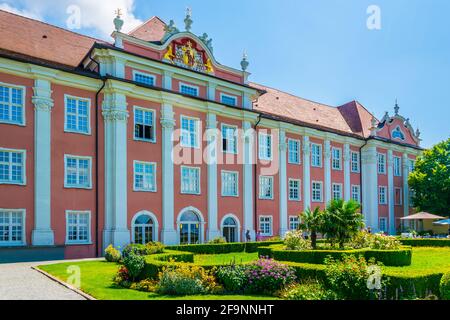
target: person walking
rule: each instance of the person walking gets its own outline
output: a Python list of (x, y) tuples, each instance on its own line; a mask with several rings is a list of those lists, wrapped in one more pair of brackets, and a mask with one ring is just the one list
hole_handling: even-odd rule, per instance
[(246, 237), (246, 241), (248, 242), (252, 241), (251, 240), (250, 230), (247, 230), (245, 235)]

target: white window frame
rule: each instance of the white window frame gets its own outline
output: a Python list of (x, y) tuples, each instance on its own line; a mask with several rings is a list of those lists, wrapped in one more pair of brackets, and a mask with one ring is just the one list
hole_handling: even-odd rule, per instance
[[(15, 149), (3, 148), (0, 147), (0, 151), (4, 152), (17, 153), (21, 153), (22, 155), (22, 182), (13, 182), (12, 180), (8, 181), (1, 181), (0, 179), (0, 185), (22, 185), (22, 186), (26, 185), (27, 181), (26, 170), (26, 157), (27, 153), (26, 150), (19, 149)], [(10, 176), (12, 175), (11, 164), (12, 166), (11, 157), (9, 160), (9, 166)]]
[[(199, 139), (200, 125), (200, 119), (198, 118), (182, 115), (180, 117), (180, 128), (181, 132), (180, 141), (180, 145), (185, 148), (190, 148), (199, 149), (200, 147)], [(194, 145), (190, 145), (190, 135), (193, 131), (187, 131), (189, 135), (189, 144), (184, 143), (183, 138), (183, 137), (185, 130), (182, 126), (183, 119), (191, 120), (195, 120), (195, 141)]]
[[(333, 183), (332, 186), (332, 199), (335, 200), (342, 200), (343, 198), (343, 184), (341, 183)], [(338, 192), (339, 193), (339, 197), (336, 198), (335, 196)], [(335, 190), (335, 187), (338, 187), (339, 191)]]
[[(361, 203), (361, 189), (360, 185), (351, 185), (351, 199), (356, 201), (360, 203)], [(357, 199), (355, 199), (354, 195), (357, 194)], [(355, 194), (355, 187), (357, 191)]]
[(415, 160), (412, 159), (408, 159), (408, 169), (409, 173), (413, 172), (415, 168)]
[[(378, 189), (378, 201), (379, 205), (387, 205), (388, 200), (387, 199), (387, 187), (385, 186), (379, 186)], [(383, 193), (383, 197), (382, 196)], [(383, 192), (382, 191), (383, 189)]]
[[(133, 122), (134, 126), (133, 133), (133, 140), (137, 141), (153, 143), (156, 143), (157, 140), (156, 135), (156, 111), (153, 109), (144, 108), (139, 106), (134, 106), (133, 109)], [(153, 139), (147, 139), (136, 137), (135, 126), (136, 128), (136, 111), (139, 110), (145, 113), (145, 112), (149, 112), (153, 113), (152, 119), (153, 119), (152, 129), (152, 133)]]
[[(387, 232), (388, 226), (388, 221), (386, 217), (380, 217), (379, 220), (379, 226), (380, 231)], [(381, 228), (382, 223), (380, 222), (383, 221), (384, 223), (384, 228), (385, 229)]]
[[(238, 171), (234, 171), (222, 170), (221, 173), (221, 195), (224, 197), (239, 197), (239, 173)], [(235, 175), (235, 193), (233, 194), (228, 194), (224, 191), (226, 191), (225, 185), (226, 179), (223, 177), (227, 174), (231, 174)]]
[[(298, 230), (298, 227), (300, 223), (300, 220), (298, 216), (289, 216), (289, 230), (291, 231)], [(295, 228), (293, 228), (292, 225), (295, 224), (298, 226)], [(297, 221), (292, 221), (295, 219)]]
[[(398, 206), (402, 206), (403, 204), (403, 189), (400, 187), (394, 187), (394, 205)], [(396, 193), (398, 189), (399, 191), (399, 202), (397, 202), (397, 200)]]
[[(377, 153), (377, 173), (385, 175), (386, 173), (386, 154), (384, 153)], [(381, 162), (381, 157), (384, 160), (382, 161)], [(383, 170), (380, 169), (382, 168)]]
[[(323, 148), (321, 144), (313, 143), (311, 143), (311, 167), (315, 167), (322, 168), (323, 164), (322, 156), (323, 154)], [(319, 153), (318, 155), (314, 154), (314, 151), (315, 147), (318, 147)], [(320, 164), (316, 164), (314, 160), (315, 158), (316, 156)]]
[[(66, 218), (65, 222), (66, 226), (66, 231), (65, 244), (68, 245), (87, 245), (92, 244), (92, 237), (91, 233), (92, 233), (91, 229), (92, 225), (91, 216), (91, 211), (87, 210), (86, 211), (80, 210), (66, 210)], [(70, 214), (84, 215), (88, 215), (88, 239), (86, 240), (69, 240), (69, 227), (68, 218)]]
[[(155, 162), (148, 162), (136, 160), (134, 160), (133, 163), (133, 191), (138, 192), (145, 192), (156, 193), (157, 191), (157, 163)], [(154, 175), (153, 176), (153, 186), (155, 186), (151, 189), (139, 188), (135, 185), (137, 173), (136, 170), (136, 166), (137, 164), (141, 164), (145, 166), (148, 165), (153, 166)], [(145, 176), (145, 172), (143, 175)]]
[[(179, 92), (184, 95), (195, 97), (199, 97), (200, 95), (200, 87), (195, 85), (189, 84), (183, 82), (179, 82)], [(187, 93), (183, 93), (182, 90), (183, 86), (184, 87), (196, 90), (196, 95), (189, 94)]]
[[(133, 81), (137, 83), (146, 85), (151, 86), (156, 86), (156, 76), (152, 74), (136, 70), (134, 70), (132, 71)], [(148, 84), (141, 82), (137, 81), (136, 78), (137, 75), (139, 75), (151, 78), (153, 83), (154, 84)]]
[[(269, 223), (270, 231), (269, 233), (260, 232), (262, 233), (260, 235), (265, 237), (269, 237), (273, 236), (273, 216), (269, 215), (260, 215), (258, 221), (258, 226), (259, 230), (263, 231), (262, 227), (261, 227), (263, 223), (265, 224)], [(267, 221), (262, 222), (261, 220), (264, 219), (269, 219), (268, 223)]]
[[(342, 169), (342, 148), (334, 147), (332, 147), (332, 169), (341, 171)], [(339, 153), (339, 157), (337, 159), (335, 156), (335, 151)]]
[(393, 160), (394, 176), (399, 177), (403, 176), (402, 175), (401, 169), (402, 167), (402, 161), (401, 157), (395, 156), (394, 155)]
[[(86, 135), (91, 135), (91, 99), (89, 98), (81, 97), (65, 94), (64, 97), (64, 132), (71, 133)], [(82, 101), (87, 101), (87, 124), (88, 124), (87, 128), (87, 132), (84, 132), (77, 130), (70, 129), (66, 126), (68, 125), (67, 120), (67, 100), (69, 99), (73, 99), (79, 101), (84, 100)], [(78, 122), (78, 101), (77, 103), (77, 124)]]
[[(260, 160), (266, 160), (271, 161), (273, 158), (273, 138), (272, 134), (260, 132), (258, 134), (258, 155)], [(262, 139), (264, 139), (264, 143), (266, 144), (264, 148), (262, 148), (262, 143), (263, 143)], [(267, 145), (267, 142), (270, 142), (270, 146)], [(269, 152), (270, 156), (267, 155), (267, 152)], [(264, 151), (266, 151), (265, 155)]]
[(18, 241), (8, 241), (0, 242), (0, 247), (10, 246), (14, 247), (19, 246), (26, 246), (27, 242), (26, 241), (26, 209), (14, 209), (0, 208), (0, 212), (5, 212), (22, 213), (22, 232), (21, 236), (22, 240), (20, 242)]
[[(238, 154), (238, 127), (234, 125), (230, 125), (225, 123), (222, 123), (221, 126), (221, 136), (222, 152), (228, 154)], [(226, 127), (235, 130), (234, 138), (234, 150), (224, 150), (223, 140), (229, 140), (228, 138), (223, 135), (225, 126)], [(229, 145), (230, 144), (227, 144), (227, 149)]]
[[(351, 172), (354, 173), (360, 173), (360, 156), (359, 152), (357, 152), (351, 151)], [(354, 160), (353, 155), (356, 155), (356, 161)], [(354, 165), (356, 165), (357, 170), (354, 170)]]
[[(224, 93), (221, 92), (220, 95), (220, 103), (231, 106), (235, 106), (236, 107), (238, 103), (238, 99), (237, 96), (232, 95)], [(234, 99), (234, 104), (230, 104), (223, 102), (223, 100), (224, 96), (226, 98)]]
[[(182, 166), (180, 168), (180, 181), (181, 185), (180, 186), (180, 190), (181, 194), (192, 195), (200, 195), (201, 193), (201, 169), (200, 167)], [(198, 190), (197, 192), (193, 191), (187, 191), (183, 190), (183, 169), (194, 170), (198, 171), (198, 180), (197, 184), (198, 186)]]
[[(11, 89), (21, 89), (22, 91), (22, 121), (21, 123), (5, 120), (0, 120), (0, 124), (1, 123), (20, 126), (26, 126), (26, 87), (21, 85), (10, 84), (8, 83), (0, 82), (0, 86), (7, 87)], [(11, 116), (12, 110), (11, 105), (12, 107), (12, 90), (10, 90), (9, 98), (10, 100), (9, 104), (10, 114), (10, 118), (12, 118)]]
[[(312, 181), (311, 184), (311, 202), (320, 203), (324, 202), (323, 201), (323, 181)], [(320, 199), (314, 199), (314, 184), (319, 184), (320, 186)]]
[[(297, 202), (301, 201), (301, 180), (299, 179), (288, 179), (288, 197), (289, 201), (297, 201)], [(291, 195), (291, 182), (297, 182), (297, 193), (298, 197), (296, 198), (292, 198)]]
[[(64, 156), (64, 188), (71, 189), (84, 189), (88, 190), (92, 189), (92, 157), (88, 156), (82, 156), (66, 154)], [(74, 158), (78, 160), (88, 160), (89, 166), (89, 186), (69, 185), (67, 181), (67, 162), (68, 158)], [(77, 180), (79, 180), (79, 174), (77, 171)], [(77, 168), (78, 170), (78, 165)]]
[[(300, 140), (296, 139), (293, 139), (289, 138), (288, 141), (288, 163), (291, 164), (300, 164), (301, 162), (301, 154), (300, 152), (301, 144)], [(297, 161), (292, 161), (291, 158), (291, 154), (295, 154), (296, 152), (297, 156)], [(297, 150), (291, 150), (291, 143), (293, 143), (297, 144)]]
[[(262, 200), (273, 200), (274, 198), (274, 177), (272, 176), (261, 176), (263, 175), (259, 176), (259, 199)], [(262, 191), (263, 191), (263, 187), (262, 182), (263, 180), (268, 181), (270, 181), (270, 196), (265, 196)]]

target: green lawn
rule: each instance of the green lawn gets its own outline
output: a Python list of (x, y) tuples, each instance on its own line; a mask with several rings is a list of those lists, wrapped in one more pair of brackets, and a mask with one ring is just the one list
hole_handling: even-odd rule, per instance
[(223, 265), (230, 264), (234, 262), (237, 264), (247, 263), (258, 259), (258, 253), (247, 253), (243, 252), (241, 253), (234, 253), (215, 255), (195, 255), (194, 260), (195, 263), (201, 265)]
[[(79, 266), (81, 273), (81, 290), (97, 299), (104, 300), (274, 300), (274, 297), (260, 296), (222, 295), (218, 296), (212, 295), (198, 296), (176, 297), (159, 295), (155, 293), (150, 293), (127, 289), (113, 287), (112, 279), (118, 268), (118, 265), (104, 261), (91, 261), (87, 262), (65, 263), (41, 266), (38, 267), (61, 280), (66, 282), (70, 274), (67, 273), (67, 268), (74, 265)], [(220, 257), (226, 260), (232, 258), (233, 254), (226, 257)], [(209, 258), (206, 256), (201, 256), (200, 260)], [(211, 256), (208, 260), (211, 261)]]

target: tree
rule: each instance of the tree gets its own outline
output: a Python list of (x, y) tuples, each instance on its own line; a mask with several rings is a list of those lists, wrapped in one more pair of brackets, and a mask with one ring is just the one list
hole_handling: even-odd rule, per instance
[(439, 215), (450, 215), (450, 138), (436, 145), (432, 149), (424, 151), (423, 155), (417, 158), (414, 170), (410, 173), (408, 181), (410, 187), (413, 191), (413, 205), (420, 211), (424, 211)]
[(313, 212), (309, 208), (300, 214), (300, 222), (299, 229), (309, 231), (311, 235), (311, 243), (312, 249), (316, 249), (317, 245), (316, 246), (317, 240), (317, 233), (322, 232), (323, 220), (323, 213), (320, 209), (320, 207), (316, 207)]
[(344, 248), (344, 244), (357, 234), (360, 229), (364, 227), (363, 217), (360, 212), (359, 214), (360, 204), (354, 200), (346, 201), (342, 200), (332, 200), (328, 205), (325, 212), (323, 230), (327, 237), (328, 238), (336, 239), (340, 248)]

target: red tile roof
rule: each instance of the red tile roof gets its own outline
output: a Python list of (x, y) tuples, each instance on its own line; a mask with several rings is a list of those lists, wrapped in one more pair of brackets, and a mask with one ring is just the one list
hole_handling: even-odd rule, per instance
[(166, 25), (159, 17), (154, 16), (146, 22), (136, 28), (127, 34), (129, 35), (142, 40), (147, 41), (160, 41), (163, 37), (165, 33), (164, 29)]

